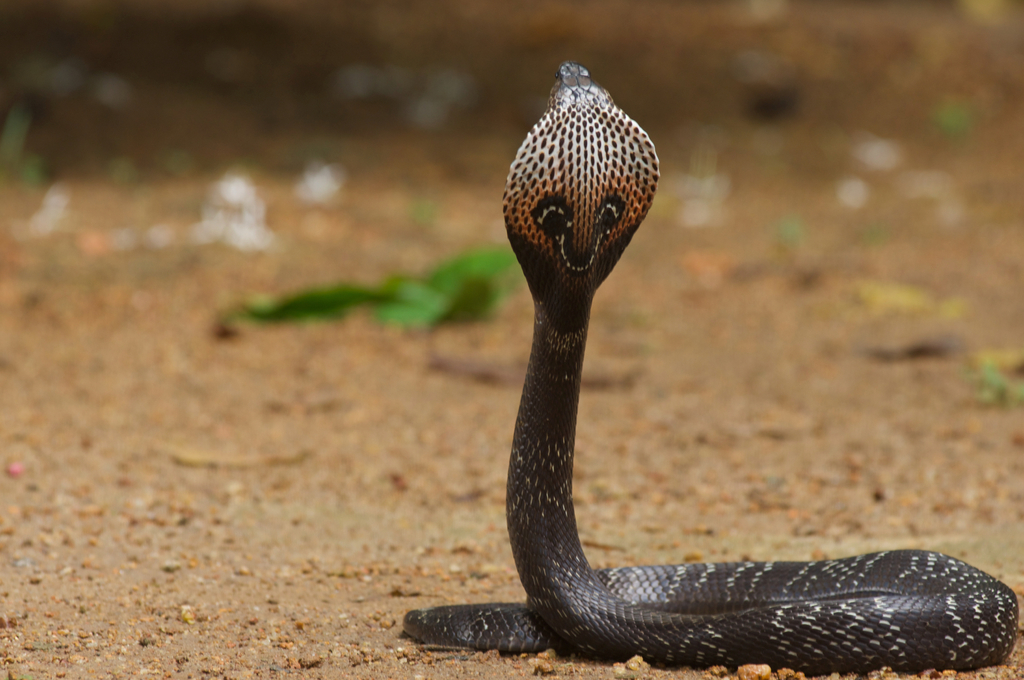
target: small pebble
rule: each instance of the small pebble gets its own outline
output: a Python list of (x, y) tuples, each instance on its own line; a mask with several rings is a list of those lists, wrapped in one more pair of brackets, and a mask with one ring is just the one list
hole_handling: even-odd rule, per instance
[(530, 659), (529, 664), (532, 669), (532, 675), (552, 675), (555, 671), (554, 666), (551, 661), (545, 658), (537, 657), (539, 658)]
[(805, 680), (805, 676), (803, 672), (798, 672), (788, 668), (780, 668), (776, 674), (779, 680)]
[(644, 661), (642, 656), (636, 655), (624, 663), (617, 663), (613, 665), (613, 677), (622, 680), (632, 680), (640, 677), (650, 669), (650, 665)]
[(21, 461), (16, 461), (7, 465), (6, 470), (7, 475), (13, 478), (21, 476), (25, 471), (25, 466)]
[(626, 668), (632, 671), (641, 672), (645, 672), (650, 669), (650, 665), (646, 662), (644, 660), (642, 656), (637, 655), (629, 659), (625, 664)]
[(739, 667), (737, 671), (738, 680), (771, 680), (771, 667), (765, 664), (747, 664)]
[(624, 664), (620, 663), (614, 663), (612, 670), (613, 677), (619, 680), (632, 680), (640, 676), (639, 674), (626, 668)]

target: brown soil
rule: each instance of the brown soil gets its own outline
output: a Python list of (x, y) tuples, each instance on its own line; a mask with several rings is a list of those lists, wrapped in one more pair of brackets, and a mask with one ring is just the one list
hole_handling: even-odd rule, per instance
[[(664, 179), (654, 209), (594, 305), (587, 370), (598, 384), (582, 395), (575, 501), (583, 539), (594, 566), (738, 559), (814, 559), (888, 548), (927, 548), (962, 557), (1024, 592), (1024, 407), (986, 406), (970, 378), (969, 353), (1024, 344), (1024, 134), (1024, 20), (1014, 13), (993, 25), (972, 24), (943, 4), (793, 3), (783, 18), (758, 23), (738, 4), (601, 3), (581, 12), (568, 6), (516, 10), (455, 3), (418, 13), (402, 5), (305, 2), (282, 13), (271, 1), (232, 16), (201, 3), (141, 1), (38, 11), (38, 3), (13, 3), (0, 16), (0, 112), (21, 95), (40, 113), (27, 142), (71, 192), (68, 211), (51, 236), (23, 236), (46, 190), (9, 179), (0, 185), (0, 463), (0, 652), (9, 677), (268, 677), (291, 670), (301, 677), (522, 677), (534, 672), (529, 658), (425, 650), (399, 634), (405, 611), (434, 604), (523, 598), (504, 532), (504, 474), (520, 387), (513, 382), (484, 383), (433, 367), (436, 357), (472, 360), (515, 375), (529, 352), (532, 306), (522, 288), (487, 322), (405, 333), (358, 314), (340, 323), (245, 328), (233, 339), (213, 333), (217, 312), (251, 292), (279, 292), (342, 279), (373, 282), (397, 271), (419, 272), (466, 247), (503, 240), (500, 199), (506, 169), (561, 59), (577, 57), (651, 134), (663, 159)], [(354, 62), (455, 66), (478, 79), (478, 102), (433, 131), (416, 131), (387, 102), (343, 103), (323, 93), (333, 69)], [(276, 247), (256, 254), (186, 242), (210, 184), (231, 166), (246, 168), (266, 202)], [(113, 114), (84, 93), (57, 99), (16, 84), (11, 70), (28, 55), (48, 50), (124, 76), (134, 89), (128, 107)], [(748, 48), (771, 52), (787, 63), (798, 106), (773, 122), (749, 117), (748, 104), (763, 93), (732, 77), (734, 57)], [(684, 227), (680, 183), (710, 150), (732, 186), (713, 227)], [(323, 208), (305, 208), (291, 190), (303, 162), (314, 155), (343, 164), (350, 178), (338, 198)], [(849, 153), (861, 130), (899, 141), (904, 159), (894, 170), (866, 170)], [(164, 249), (112, 250), (113, 230), (167, 225), (175, 241)], [(929, 116), (947, 100), (969, 103), (974, 127), (958, 138), (940, 133)], [(227, 85), (204, 73), (204, 56), (225, 44), (243, 56)], [(835, 183), (847, 174), (864, 178), (872, 194), (858, 211), (838, 203)], [(612, 664), (558, 658), (553, 669), (563, 676), (614, 677)], [(915, 169), (947, 173), (941, 192), (921, 198), (905, 187)], [(956, 677), (1024, 677), (1020, 644), (1007, 666)], [(864, 283), (911, 285), (929, 298), (899, 296), (890, 286), (873, 298)], [(705, 678), (704, 671), (652, 669), (649, 677)], [(935, 357), (899, 349), (945, 337)], [(161, 164), (174, 149), (188, 152), (190, 168)]]

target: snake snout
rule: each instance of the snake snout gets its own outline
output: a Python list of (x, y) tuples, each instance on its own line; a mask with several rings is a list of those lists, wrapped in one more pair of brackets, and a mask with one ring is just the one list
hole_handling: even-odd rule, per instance
[(584, 105), (600, 107), (614, 107), (613, 101), (610, 95), (606, 90), (593, 80), (588, 69), (579, 63), (571, 61), (565, 61), (559, 67), (549, 100), (548, 110)]
[(561, 63), (555, 77), (566, 87), (578, 87), (589, 88), (592, 84), (589, 70), (584, 66), (576, 62), (570, 61)]

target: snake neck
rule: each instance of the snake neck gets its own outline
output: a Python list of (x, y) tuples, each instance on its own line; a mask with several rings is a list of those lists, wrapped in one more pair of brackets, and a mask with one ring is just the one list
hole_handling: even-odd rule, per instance
[(544, 305), (536, 302), (533, 343), (513, 439), (507, 487), (507, 522), (511, 545), (518, 571), (532, 607), (543, 614), (548, 610), (559, 610), (571, 590), (592, 574), (579, 541), (572, 497), (573, 458), (577, 413), (590, 307), (588, 299), (579, 325), (568, 328), (554, 326)]

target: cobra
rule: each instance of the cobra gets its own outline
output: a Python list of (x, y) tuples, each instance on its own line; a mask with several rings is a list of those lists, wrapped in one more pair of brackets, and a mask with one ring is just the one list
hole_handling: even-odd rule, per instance
[(572, 495), (574, 445), (581, 374), (592, 300), (650, 209), (659, 177), (659, 161), (649, 136), (617, 106), (583, 66), (569, 61), (559, 67), (546, 112), (527, 136), (511, 166), (504, 193), (504, 217), (510, 241), (524, 272), (536, 306), (533, 343), (515, 429), (507, 482), (507, 526), (516, 565), (527, 602), (447, 606), (408, 612), (404, 621), (405, 633), (429, 645), (523, 653), (551, 648), (592, 657), (619, 659), (639, 654), (649, 662), (700, 667), (762, 663), (812, 674), (871, 671), (885, 666), (902, 671), (975, 668), (1000, 663), (1013, 650), (1019, 613), (1016, 596), (1004, 583), (960, 561), (931, 551), (892, 551), (817, 562), (744, 562), (591, 569), (579, 541)]

